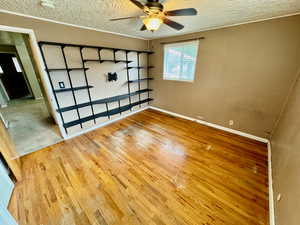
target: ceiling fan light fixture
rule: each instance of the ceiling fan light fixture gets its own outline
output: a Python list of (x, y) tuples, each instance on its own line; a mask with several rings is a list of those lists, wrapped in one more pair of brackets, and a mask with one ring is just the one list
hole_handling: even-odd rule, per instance
[(152, 15), (154, 16), (149, 16), (144, 19), (143, 22), (145, 25), (147, 29), (147, 30), (151, 31), (155, 31), (159, 29), (160, 25), (164, 22), (163, 21), (159, 16)]

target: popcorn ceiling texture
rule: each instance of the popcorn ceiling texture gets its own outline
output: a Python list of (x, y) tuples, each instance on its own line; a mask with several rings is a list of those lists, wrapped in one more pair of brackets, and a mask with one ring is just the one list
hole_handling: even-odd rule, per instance
[[(176, 31), (164, 25), (159, 31), (152, 33), (147, 31), (143, 32), (138, 30), (142, 25), (141, 19), (133, 19), (121, 21), (110, 22), (109, 18), (124, 17), (141, 14), (141, 10), (127, 0), (54, 0), (55, 5), (55, 9), (41, 7), (39, 0), (1, 0), (0, 7), (2, 9), (34, 16), (50, 19), (57, 21), (95, 28), (143, 38), (151, 39), (200, 31), (216, 27), (224, 26), (281, 16), (300, 12), (300, 0), (204, 0), (164, 0), (165, 10), (193, 7), (199, 11), (199, 16), (189, 17), (173, 17), (175, 21), (182, 23), (186, 27), (181, 31)], [(145, 0), (140, 1), (145, 3)]]

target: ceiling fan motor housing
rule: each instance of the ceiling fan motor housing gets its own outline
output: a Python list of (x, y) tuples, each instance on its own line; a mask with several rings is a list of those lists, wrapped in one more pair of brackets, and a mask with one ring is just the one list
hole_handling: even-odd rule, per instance
[(147, 0), (149, 1), (145, 4), (146, 8), (148, 8), (147, 12), (148, 11), (152, 13), (158, 13), (163, 11), (164, 7), (158, 0)]

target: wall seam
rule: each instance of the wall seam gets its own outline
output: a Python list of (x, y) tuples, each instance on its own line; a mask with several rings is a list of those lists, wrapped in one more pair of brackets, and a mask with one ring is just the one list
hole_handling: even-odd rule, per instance
[(295, 89), (297, 82), (300, 77), (300, 65), (298, 71), (296, 74), (289, 89), (287, 96), (285, 98), (284, 102), (282, 106), (279, 114), (271, 131), (271, 133), (269, 137), (269, 140), (272, 140), (273, 137), (275, 132), (276, 132), (278, 126), (287, 108), (288, 104), (289, 101), (291, 97), (293, 92)]

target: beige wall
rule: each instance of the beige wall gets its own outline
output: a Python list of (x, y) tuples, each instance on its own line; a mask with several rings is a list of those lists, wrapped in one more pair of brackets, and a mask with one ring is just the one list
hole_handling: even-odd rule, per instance
[(77, 44), (81, 44), (111, 47), (131, 49), (144, 50), (148, 48), (147, 41), (139, 39), (132, 38), (101, 32), (73, 27), (50, 22), (48, 22), (30, 18), (4, 13), (0, 13), (0, 25), (12, 26), (33, 29), (36, 35), (38, 41), (49, 41), (70, 43)]
[(282, 197), (280, 201), (275, 203), (276, 225), (282, 225), (286, 224), (291, 225), (298, 225), (300, 220), (299, 207), (300, 209), (300, 135), (300, 75), (294, 85), (287, 105), (282, 115), (272, 138), (272, 150), (273, 182), (275, 200), (279, 193), (281, 193)]
[[(153, 76), (154, 100), (153, 105), (161, 108), (192, 117), (202, 116), (206, 121), (229, 127), (229, 120), (234, 120), (232, 128), (266, 138), (272, 130), (275, 122), (278, 117), (289, 89), (298, 69), (300, 57), (300, 15), (278, 19), (227, 28), (157, 40), (151, 42), (154, 52), (151, 62), (156, 67), (152, 71)], [(163, 68), (163, 50), (160, 42), (168, 42), (181, 40), (203, 36), (207, 39), (200, 41), (199, 55), (197, 64), (195, 81), (192, 83), (162, 80)]]

